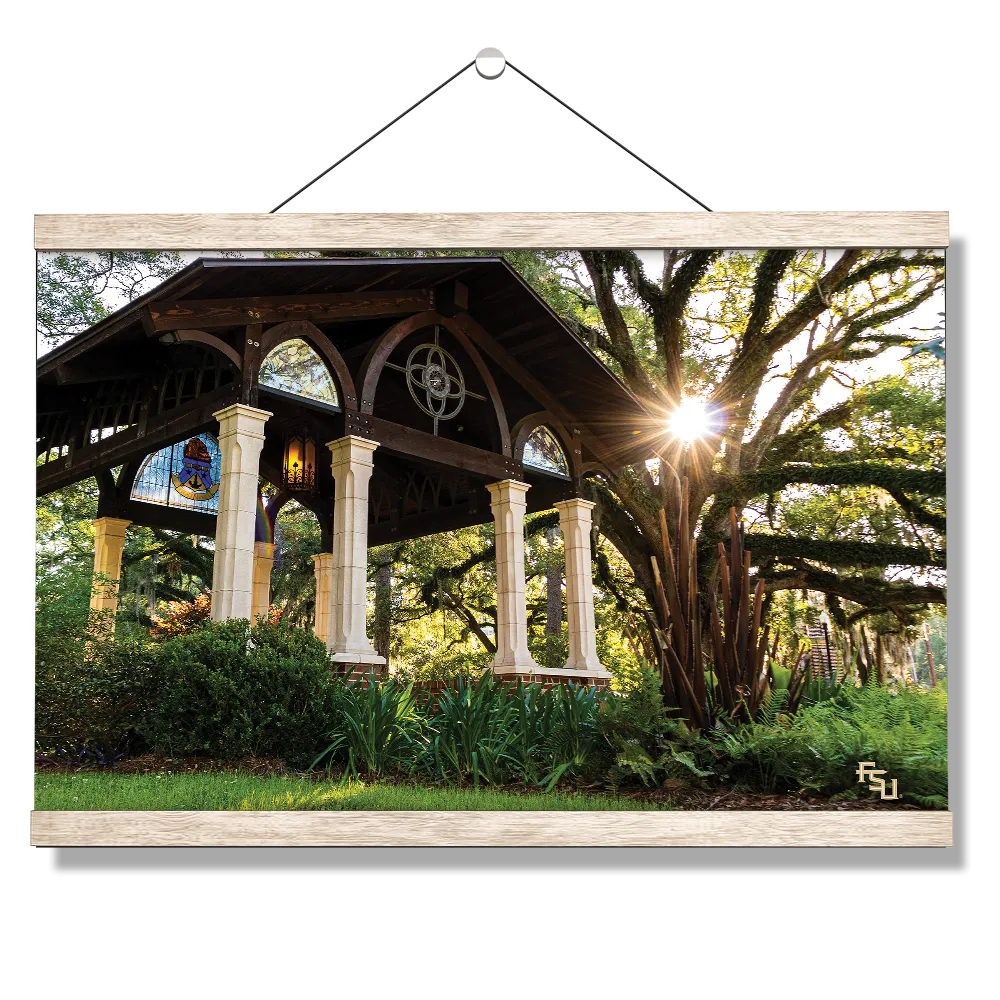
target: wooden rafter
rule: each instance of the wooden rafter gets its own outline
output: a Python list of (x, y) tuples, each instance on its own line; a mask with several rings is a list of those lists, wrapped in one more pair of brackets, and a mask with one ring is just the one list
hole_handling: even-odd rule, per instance
[(153, 334), (191, 328), (223, 327), (251, 323), (271, 323), (299, 320), (322, 322), (394, 317), (433, 309), (433, 292), (426, 290), (380, 291), (227, 299), (190, 299), (150, 302), (147, 307)]

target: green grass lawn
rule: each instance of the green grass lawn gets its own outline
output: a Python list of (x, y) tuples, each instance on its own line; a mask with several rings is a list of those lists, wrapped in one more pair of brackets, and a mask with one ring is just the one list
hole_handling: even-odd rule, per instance
[(522, 810), (642, 810), (668, 807), (647, 802), (608, 796), (556, 792), (523, 794), (485, 789), (409, 786), (351, 781), (344, 783), (282, 776), (262, 777), (230, 772), (195, 774), (122, 774), (90, 772), (70, 775), (38, 773), (35, 779), (35, 808), (39, 810)]

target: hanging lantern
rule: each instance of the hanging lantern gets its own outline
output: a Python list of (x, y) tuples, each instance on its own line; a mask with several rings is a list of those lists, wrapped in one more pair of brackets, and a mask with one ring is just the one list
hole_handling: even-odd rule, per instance
[(283, 484), (289, 491), (308, 492), (314, 491), (316, 483), (316, 447), (315, 440), (307, 434), (292, 434), (286, 437), (283, 468)]

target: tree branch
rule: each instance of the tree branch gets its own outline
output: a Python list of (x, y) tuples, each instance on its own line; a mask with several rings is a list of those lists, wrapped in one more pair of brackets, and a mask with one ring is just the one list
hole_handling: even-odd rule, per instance
[(665, 291), (653, 307), (654, 333), (663, 368), (665, 381), (664, 389), (668, 405), (676, 405), (681, 399), (683, 388), (683, 375), (682, 352), (684, 337), (684, 320), (686, 307), (697, 284), (701, 281), (710, 265), (721, 253), (716, 250), (696, 250), (687, 255), (680, 267), (675, 270), (676, 258), (669, 259), (669, 268), (665, 267)]
[(932, 512), (905, 494), (902, 489), (892, 488), (886, 488), (901, 509), (919, 523), (945, 533), (947, 520), (945, 515)]
[(628, 328), (614, 295), (614, 268), (604, 252), (584, 251), (581, 255), (588, 270), (594, 287), (596, 301), (611, 343), (611, 354), (619, 364), (624, 378), (630, 389), (638, 395), (652, 399), (660, 397), (657, 390), (635, 352)]
[(735, 495), (749, 497), (777, 492), (793, 483), (840, 486), (875, 486), (887, 490), (898, 489), (936, 496), (944, 496), (946, 487), (946, 473), (941, 470), (920, 470), (873, 463), (846, 463), (837, 465), (816, 466), (792, 464), (770, 469), (758, 470), (730, 479), (730, 488)]
[(774, 353), (794, 339), (811, 322), (828, 309), (829, 296), (841, 288), (848, 276), (851, 268), (861, 258), (862, 250), (846, 250), (841, 256), (781, 320), (734, 359), (727, 374), (717, 387), (712, 398), (712, 406), (730, 411), (743, 399), (756, 393)]
[(753, 553), (755, 563), (759, 558), (774, 557), (781, 559), (805, 559), (821, 562), (830, 566), (930, 566), (945, 567), (946, 556), (943, 551), (932, 551), (922, 547), (846, 540), (825, 540), (752, 532), (745, 534), (746, 548)]
[(766, 592), (792, 589), (796, 590), (805, 589), (848, 600), (870, 609), (886, 610), (930, 604), (947, 604), (946, 588), (927, 585), (923, 586), (904, 582), (877, 581), (858, 577), (841, 577), (834, 573), (803, 567), (771, 574), (762, 572)]

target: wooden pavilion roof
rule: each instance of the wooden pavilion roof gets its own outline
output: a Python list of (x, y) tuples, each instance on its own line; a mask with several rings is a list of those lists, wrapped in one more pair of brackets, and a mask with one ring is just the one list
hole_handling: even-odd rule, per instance
[[(574, 475), (596, 468), (615, 470), (648, 454), (660, 423), (508, 264), (500, 257), (348, 257), (305, 259), (202, 258), (37, 361), (39, 449), (48, 459), (38, 467), (38, 490), (43, 493), (94, 474), (110, 494), (109, 470), (212, 425), (211, 412), (233, 401), (253, 402), (275, 412), (275, 424), (308, 410), (320, 434), (364, 433), (383, 441), (388, 470), (394, 447), (400, 461), (453, 467), (484, 479), (528, 476), (510, 449), (518, 427), (544, 411), (574, 455)], [(405, 412), (386, 389), (375, 402), (370, 369), (378, 366), (382, 335), (409, 317), (416, 328), (441, 320), (480, 360), (471, 377), (485, 399), (489, 380), (508, 426), (494, 439), (466, 431), (470, 444), (456, 439), (453, 427), (432, 449), (424, 431), (407, 428)], [(269, 331), (291, 329), (280, 324), (307, 324), (326, 345), (326, 360), (335, 359), (343, 413), (320, 415), (300, 400), (288, 400), (262, 387), (258, 404), (254, 365), (246, 361), (256, 336), (266, 345)], [(164, 372), (208, 362), (214, 366), (191, 398), (178, 394), (172, 409), (163, 402)], [(541, 490), (536, 503), (550, 500)]]
[[(291, 260), (269, 259), (199, 258), (163, 283), (37, 360), (37, 375), (41, 385), (57, 384), (72, 362), (90, 369), (120, 370), (125, 357), (140, 358), (149, 349), (148, 315), (155, 304), (253, 299), (274, 301), (274, 308), (263, 314), (264, 323), (317, 316), (314, 321), (323, 329), (334, 324), (342, 328), (352, 318), (363, 324), (366, 311), (371, 318), (405, 315), (411, 302), (418, 304), (447, 282), (459, 280), (468, 287), (470, 310), (498, 343), (541, 379), (581, 418), (600, 401), (623, 416), (642, 420), (646, 412), (636, 398), (551, 309), (507, 262), (500, 257), (439, 258), (332, 258)], [(156, 332), (203, 324), (204, 316), (166, 315), (153, 309)], [(230, 306), (234, 329), (246, 325), (246, 315), (234, 303)], [(368, 305), (358, 300), (338, 304), (336, 295), (368, 295)], [(396, 292), (404, 292), (415, 298), (395, 306)], [(324, 311), (320, 300), (324, 298), (329, 296), (330, 308)], [(225, 319), (224, 304), (217, 319)]]

